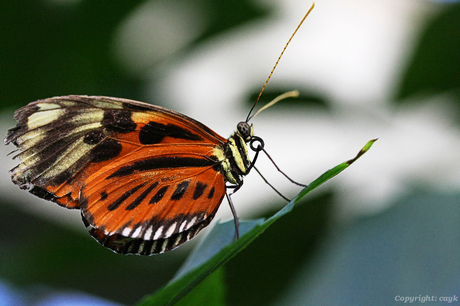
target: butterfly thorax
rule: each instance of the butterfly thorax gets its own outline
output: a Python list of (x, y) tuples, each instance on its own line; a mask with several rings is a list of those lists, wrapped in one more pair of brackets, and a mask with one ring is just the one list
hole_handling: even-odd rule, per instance
[(231, 134), (226, 143), (216, 148), (215, 153), (221, 163), (221, 171), (228, 182), (238, 185), (242, 185), (242, 177), (246, 175), (249, 167), (251, 163), (249, 158), (247, 144), (252, 138), (253, 134), (253, 127), (245, 122), (240, 122), (237, 127), (237, 131)]

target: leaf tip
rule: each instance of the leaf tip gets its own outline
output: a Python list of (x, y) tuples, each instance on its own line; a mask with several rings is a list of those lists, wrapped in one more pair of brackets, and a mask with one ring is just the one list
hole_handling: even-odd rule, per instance
[(376, 139), (369, 140), (365, 145), (358, 153), (355, 158), (351, 159), (348, 161), (347, 162), (348, 165), (350, 165), (354, 162), (370, 149), (374, 143), (375, 142), (379, 139), (378, 138), (374, 138)]

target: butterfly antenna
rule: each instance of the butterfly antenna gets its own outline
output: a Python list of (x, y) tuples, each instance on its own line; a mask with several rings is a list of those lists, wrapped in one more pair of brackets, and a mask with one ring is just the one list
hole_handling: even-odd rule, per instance
[(251, 116), (251, 114), (258, 102), (265, 88), (276, 68), (280, 60), (288, 46), (298, 30), (300, 28), (304, 21), (313, 9), (315, 5), (315, 3), (313, 3), (311, 7), (305, 15), (293, 33), (284, 47), (275, 64), (270, 73), (261, 90), (258, 96), (247, 117), (246, 122), (249, 122), (255, 115)]

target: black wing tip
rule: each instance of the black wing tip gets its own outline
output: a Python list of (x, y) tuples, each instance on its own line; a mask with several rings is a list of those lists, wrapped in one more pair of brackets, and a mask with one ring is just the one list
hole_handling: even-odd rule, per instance
[(28, 192), (38, 197), (46, 200), (55, 202), (58, 198), (56, 196), (45, 189), (41, 187), (35, 186), (33, 186)]
[(12, 141), (17, 147), (17, 143), (14, 142), (16, 138), (14, 135), (21, 127), (18, 124), (17, 126), (8, 130), (7, 133), (6, 137), (3, 140), (5, 145), (7, 145), (11, 143)]

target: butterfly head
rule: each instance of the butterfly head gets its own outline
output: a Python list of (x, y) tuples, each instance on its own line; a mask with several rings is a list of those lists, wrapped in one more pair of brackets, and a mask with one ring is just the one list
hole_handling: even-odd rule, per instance
[(248, 123), (244, 121), (240, 122), (239, 122), (237, 126), (237, 131), (240, 135), (245, 141), (245, 142), (249, 142), (252, 138), (254, 134), (253, 129), (253, 125)]

